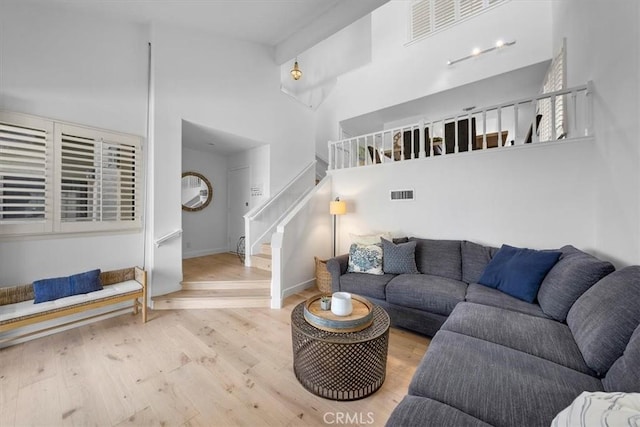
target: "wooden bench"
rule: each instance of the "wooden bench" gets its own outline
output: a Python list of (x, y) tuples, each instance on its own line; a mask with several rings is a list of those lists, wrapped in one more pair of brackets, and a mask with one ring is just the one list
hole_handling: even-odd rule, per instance
[[(104, 290), (79, 295), (75, 295), (55, 300), (37, 304), (33, 304), (34, 296), (32, 284), (0, 288), (0, 333), (50, 320), (62, 318), (78, 313), (133, 300), (133, 313), (137, 314), (141, 307), (143, 324), (147, 319), (147, 276), (145, 271), (137, 267), (133, 267), (114, 271), (101, 272), (100, 277)], [(51, 326), (22, 334), (5, 337), (0, 337), (0, 343), (13, 340), (49, 330), (76, 323), (122, 310), (118, 308), (111, 311), (101, 312), (95, 315), (61, 322)]]

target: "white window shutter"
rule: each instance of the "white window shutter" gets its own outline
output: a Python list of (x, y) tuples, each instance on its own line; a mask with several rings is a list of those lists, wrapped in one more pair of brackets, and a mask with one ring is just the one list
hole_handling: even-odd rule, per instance
[[(542, 93), (548, 93), (561, 90), (565, 87), (565, 66), (564, 62), (565, 54), (564, 44), (553, 59), (543, 82)], [(546, 141), (551, 140), (552, 134), (551, 107), (551, 101), (547, 99), (539, 101), (538, 111), (542, 116), (540, 124), (539, 137), (540, 141)], [(564, 105), (566, 96), (559, 96), (555, 98), (555, 132), (556, 138), (566, 135), (566, 128), (565, 124), (566, 120)]]
[(507, 0), (414, 0), (410, 9), (410, 41), (415, 41), (450, 27), (462, 21), (475, 16), (497, 5), (509, 1)]
[(6, 235), (19, 234), (36, 234), (52, 231), (53, 217), (52, 200), (53, 156), (52, 141), (53, 123), (47, 120), (0, 111), (0, 234)]
[(412, 41), (428, 34), (432, 31), (432, 22), (431, 4), (430, 0), (421, 0), (415, 2), (412, 4), (411, 23), (411, 35)]
[(459, 0), (459, 19), (465, 19), (473, 16), (479, 13), (484, 7), (483, 0)]
[(56, 125), (56, 134), (60, 142), (57, 148), (58, 155), (57, 182), (61, 191), (57, 194), (57, 225), (60, 231), (89, 231), (136, 228), (141, 226), (142, 181), (141, 156), (141, 146), (138, 138), (104, 131), (65, 124)]
[(434, 29), (439, 30), (449, 26), (455, 22), (456, 18), (455, 10), (456, 8), (455, 0), (435, 0), (434, 7), (434, 23), (435, 21)]

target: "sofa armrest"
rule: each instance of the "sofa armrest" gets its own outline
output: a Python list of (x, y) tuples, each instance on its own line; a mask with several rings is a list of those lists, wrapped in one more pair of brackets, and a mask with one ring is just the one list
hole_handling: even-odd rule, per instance
[(348, 254), (344, 254), (330, 259), (326, 262), (327, 269), (331, 276), (332, 292), (336, 292), (340, 291), (340, 276), (346, 273), (347, 271), (349, 256)]

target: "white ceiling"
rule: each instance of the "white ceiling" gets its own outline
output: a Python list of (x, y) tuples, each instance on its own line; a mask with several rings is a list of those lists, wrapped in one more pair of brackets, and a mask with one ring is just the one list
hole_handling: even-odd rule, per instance
[(61, 7), (72, 8), (94, 14), (145, 24), (167, 24), (210, 32), (232, 38), (263, 44), (274, 47), (276, 63), (281, 64), (374, 10), (389, 0), (6, 0), (10, 1), (28, 1), (32, 3), (56, 3)]
[[(389, 0), (0, 0), (5, 1), (27, 1), (37, 5), (39, 3), (54, 4), (58, 7), (71, 9), (92, 16), (109, 17), (114, 19), (148, 25), (168, 25), (208, 32), (226, 37), (267, 45), (273, 48), (275, 63), (280, 64), (288, 61), (371, 12)], [(214, 152), (225, 155), (257, 146), (259, 142), (183, 120), (183, 144), (190, 148)]]
[(247, 150), (265, 144), (261, 142), (205, 126), (182, 119), (182, 141), (184, 147), (200, 151), (204, 151), (213, 152), (220, 155), (227, 156), (236, 152)]

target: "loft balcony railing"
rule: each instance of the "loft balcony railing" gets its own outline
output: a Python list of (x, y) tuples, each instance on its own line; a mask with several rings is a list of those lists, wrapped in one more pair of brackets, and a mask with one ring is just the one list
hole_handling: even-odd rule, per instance
[(341, 169), (405, 161), (422, 158), (453, 155), (458, 153), (503, 149), (511, 147), (581, 138), (592, 136), (592, 83), (587, 84), (471, 111), (458, 115), (445, 117), (438, 120), (423, 120), (413, 124), (348, 138), (329, 143), (329, 170)]

